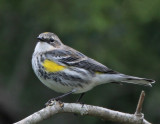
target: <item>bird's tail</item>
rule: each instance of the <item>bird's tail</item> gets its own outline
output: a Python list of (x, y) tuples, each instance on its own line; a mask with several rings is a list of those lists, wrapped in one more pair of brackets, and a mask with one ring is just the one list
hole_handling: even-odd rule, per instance
[(138, 77), (130, 76), (122, 74), (119, 75), (121, 75), (120, 78), (121, 76), (121, 81), (120, 82), (124, 83), (122, 82), (126, 83), (130, 83), (135, 84), (148, 86), (152, 87), (152, 84), (156, 82), (155, 81), (151, 79), (142, 78)]

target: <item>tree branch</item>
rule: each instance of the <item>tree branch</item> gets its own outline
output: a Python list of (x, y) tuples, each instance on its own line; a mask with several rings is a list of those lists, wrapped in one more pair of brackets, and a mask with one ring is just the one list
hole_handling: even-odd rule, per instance
[(50, 117), (58, 113), (74, 113), (82, 115), (89, 115), (101, 118), (101, 119), (108, 120), (115, 122), (131, 124), (151, 124), (146, 119), (145, 121), (144, 116), (137, 116), (140, 112), (141, 114), (143, 99), (144, 101), (144, 91), (142, 91), (137, 107), (135, 114), (124, 113), (122, 112), (116, 111), (101, 107), (89, 105), (84, 104), (84, 105), (76, 103), (64, 103), (56, 101), (54, 101), (52, 106), (49, 106), (40, 110), (41, 111), (36, 112), (33, 114), (18, 122), (14, 123), (15, 124), (31, 124), (41, 122), (41, 121)]
[(142, 91), (138, 102), (136, 110), (135, 115), (138, 116), (142, 117), (144, 115), (140, 112), (142, 111), (142, 107), (145, 95), (145, 93), (146, 92)]

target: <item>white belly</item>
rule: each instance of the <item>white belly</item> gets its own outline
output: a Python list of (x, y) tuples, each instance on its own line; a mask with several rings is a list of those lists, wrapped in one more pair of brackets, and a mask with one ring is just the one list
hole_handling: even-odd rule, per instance
[[(38, 77), (42, 83), (51, 89), (57, 92), (62, 93), (71, 92), (69, 91), (75, 90), (74, 94), (75, 93), (82, 93), (87, 91), (91, 89), (95, 86), (95, 83), (94, 83), (90, 81), (86, 83), (80, 82), (73, 81), (75, 82), (73, 82), (68, 80), (68, 82), (66, 79), (65, 83), (70, 85), (63, 85), (60, 83), (50, 79), (44, 79), (40, 77)], [(82, 87), (77, 85), (78, 86), (74, 85), (74, 84), (78, 83), (76, 84), (81, 83)], [(92, 79), (92, 77), (87, 77), (87, 74), (85, 78), (90, 79)]]

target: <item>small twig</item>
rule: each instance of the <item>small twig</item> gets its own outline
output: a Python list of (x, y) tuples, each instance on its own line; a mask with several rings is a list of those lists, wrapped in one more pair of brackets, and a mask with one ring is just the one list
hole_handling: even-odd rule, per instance
[(136, 110), (135, 115), (141, 117), (143, 116), (142, 111), (142, 107), (145, 95), (145, 93), (146, 92), (142, 91), (140, 96), (139, 99)]

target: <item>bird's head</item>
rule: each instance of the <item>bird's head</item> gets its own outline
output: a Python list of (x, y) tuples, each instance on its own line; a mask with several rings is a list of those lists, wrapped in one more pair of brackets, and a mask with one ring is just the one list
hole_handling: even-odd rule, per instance
[(35, 51), (41, 52), (46, 51), (55, 50), (53, 49), (59, 48), (63, 46), (63, 44), (56, 34), (49, 32), (43, 32), (45, 33), (41, 33), (38, 37), (37, 36), (38, 42), (36, 46)]
[(43, 32), (45, 33), (41, 33), (37, 38), (39, 42), (44, 42), (49, 44), (53, 46), (54, 47), (60, 47), (58, 46), (62, 45), (62, 43), (56, 34), (49, 32)]

